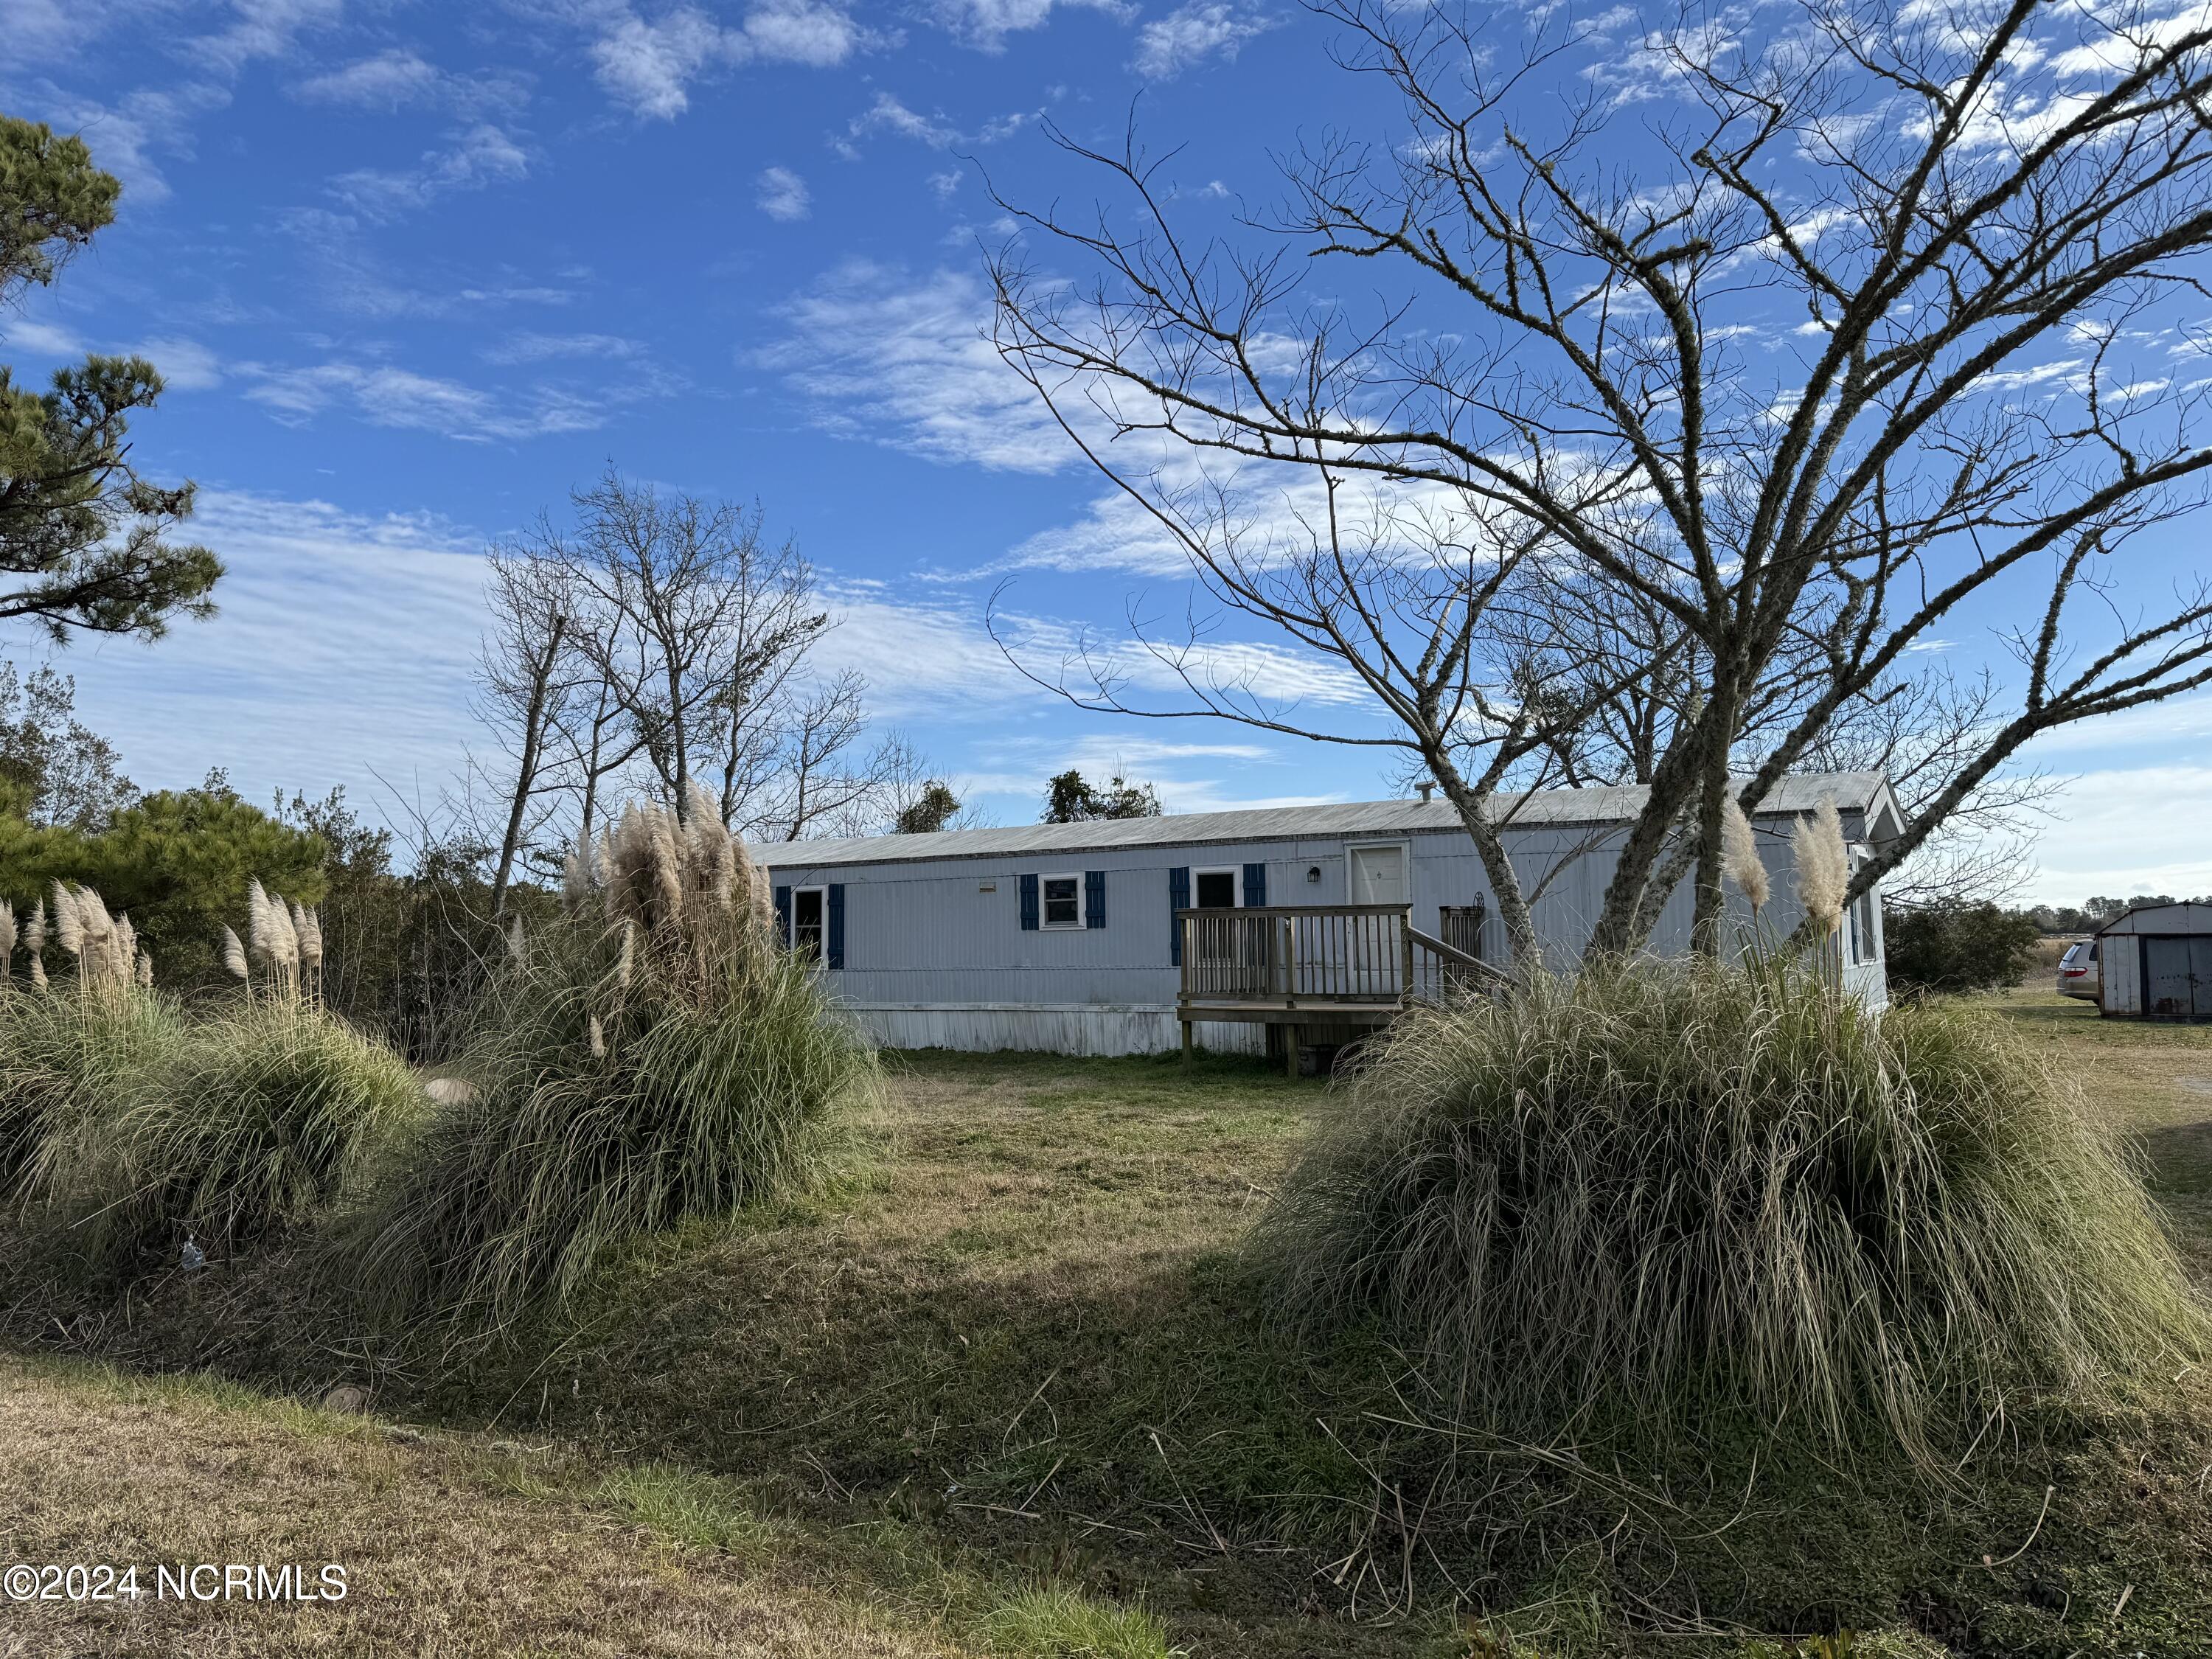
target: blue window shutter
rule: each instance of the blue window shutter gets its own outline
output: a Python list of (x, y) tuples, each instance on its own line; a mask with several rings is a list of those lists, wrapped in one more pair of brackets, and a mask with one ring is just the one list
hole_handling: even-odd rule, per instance
[(1247, 908), (1264, 908), (1267, 904), (1267, 866), (1263, 863), (1246, 863), (1243, 870), (1243, 905)]
[(1024, 931), (1036, 931), (1039, 927), (1039, 877), (1034, 873), (1025, 873), (1019, 876), (1019, 892), (1020, 928)]
[(845, 968), (845, 886), (842, 884), (830, 884), (827, 889), (826, 930), (827, 966), (833, 970)]
[(1182, 924), (1176, 913), (1190, 907), (1190, 869), (1187, 866), (1170, 868), (1168, 873), (1170, 904), (1170, 963), (1179, 967), (1182, 963)]
[(793, 910), (792, 889), (787, 885), (777, 885), (774, 890), (774, 901), (779, 936), (782, 944), (788, 949), (792, 939), (792, 921)]
[(1101, 929), (1106, 926), (1105, 894), (1105, 873), (1102, 871), (1091, 871), (1085, 873), (1085, 929)]

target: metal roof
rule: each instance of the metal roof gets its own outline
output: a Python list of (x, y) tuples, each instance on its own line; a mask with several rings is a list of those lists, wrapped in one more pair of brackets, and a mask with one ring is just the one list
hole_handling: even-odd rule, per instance
[(2212, 933), (2212, 903), (2184, 900), (2168, 903), (2139, 903), (2098, 929), (2099, 936), (2118, 935)]
[[(1446, 800), (1399, 799), (1362, 803), (1334, 803), (1063, 823), (1046, 823), (757, 845), (747, 849), (756, 863), (770, 868), (904, 862), (947, 859), (1070, 853), (1144, 847), (1465, 831), (1455, 808)], [(1644, 786), (1613, 786), (1582, 789), (1558, 789), (1497, 797), (1497, 814), (1507, 828), (1601, 825), (1630, 821), (1641, 811), (1648, 793)], [(1813, 811), (1823, 796), (1832, 796), (1839, 810), (1869, 814), (1879, 802), (1895, 806), (1883, 774), (1862, 773), (1787, 775), (1769, 794), (1755, 817), (1793, 816)]]

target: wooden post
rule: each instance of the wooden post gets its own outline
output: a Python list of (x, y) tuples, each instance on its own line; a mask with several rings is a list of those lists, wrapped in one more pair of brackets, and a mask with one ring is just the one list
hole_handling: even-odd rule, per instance
[(1295, 996), (1297, 989), (1292, 951), (1293, 946), (1292, 920), (1289, 915), (1279, 917), (1280, 926), (1279, 931), (1279, 948), (1282, 967), (1282, 990), (1286, 1000)]
[(1410, 923), (1411, 908), (1409, 904), (1399, 919), (1400, 939), (1400, 974), (1399, 995), (1401, 1002), (1409, 1001), (1413, 996), (1414, 981), (1413, 972), (1414, 950)]
[(1182, 1058), (1184, 1069), (1188, 1072), (1192, 1066), (1194, 1051), (1194, 1028), (1191, 1021), (1187, 1016), (1181, 1018)]
[(1285, 1039), (1286, 1076), (1294, 1081), (1298, 1076), (1298, 1040), (1299, 1028), (1295, 1023), (1283, 1026)]

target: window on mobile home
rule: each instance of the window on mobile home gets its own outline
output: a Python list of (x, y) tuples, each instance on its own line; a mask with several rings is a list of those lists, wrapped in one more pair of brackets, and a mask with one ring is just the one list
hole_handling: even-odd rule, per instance
[(1079, 929), (1085, 925), (1080, 905), (1081, 878), (1079, 875), (1047, 875), (1042, 878), (1042, 927), (1048, 929)]

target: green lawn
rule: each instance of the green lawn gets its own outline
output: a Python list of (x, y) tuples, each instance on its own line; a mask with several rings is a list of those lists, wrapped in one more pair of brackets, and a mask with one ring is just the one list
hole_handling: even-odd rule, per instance
[[(384, 1646), (445, 1654), (633, 1652), (1445, 1656), (1503, 1652), (1504, 1624), (1475, 1634), (1459, 1605), (1515, 1614), (1516, 1653), (1751, 1653), (1750, 1638), (1912, 1625), (1971, 1653), (2207, 1655), (2212, 1590), (2212, 1395), (2191, 1377), (2085, 1430), (2012, 1419), (2018, 1476), (1931, 1498), (1877, 1478), (1717, 1453), (1662, 1490), (1576, 1451), (1453, 1445), (1454, 1458), (1495, 1471), (1492, 1489), (1435, 1483), (1446, 1451), (1385, 1352), (1358, 1341), (1311, 1357), (1274, 1338), (1236, 1249), (1330, 1091), (1247, 1063), (892, 1056), (890, 1085), (842, 1188), (805, 1206), (689, 1232), (613, 1265), (574, 1316), (507, 1350), (462, 1357), (361, 1345), (271, 1261), (227, 1280), (153, 1286), (125, 1310), (17, 1306), (0, 1414), (0, 1553), (9, 1559), (357, 1558), (363, 1589), (340, 1613), (215, 1606), (112, 1619), (99, 1610), (0, 1611), (0, 1640), (38, 1632), (26, 1652), (324, 1653)], [(2001, 1005), (2138, 1139), (2201, 1280), (2212, 1289), (2212, 1030), (2122, 1026), (2035, 990)], [(342, 1382), (371, 1391), (368, 1419), (299, 1408)], [(139, 1380), (197, 1367), (246, 1386)]]

